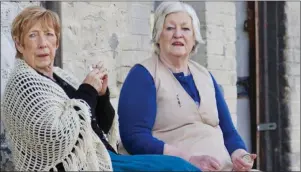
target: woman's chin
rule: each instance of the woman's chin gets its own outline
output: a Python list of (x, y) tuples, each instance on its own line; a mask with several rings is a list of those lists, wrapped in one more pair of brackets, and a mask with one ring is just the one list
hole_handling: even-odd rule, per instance
[(37, 64), (37, 66), (38, 68), (43, 69), (47, 69), (51, 64), (51, 62), (49, 61), (43, 61)]
[(170, 54), (173, 56), (179, 58), (186, 57), (187, 55), (187, 53), (183, 52), (175, 52)]

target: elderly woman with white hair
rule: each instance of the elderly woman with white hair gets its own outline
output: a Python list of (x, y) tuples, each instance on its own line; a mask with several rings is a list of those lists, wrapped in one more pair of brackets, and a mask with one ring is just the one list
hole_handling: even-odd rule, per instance
[(185, 159), (204, 171), (232, 171), (247, 171), (251, 169), (256, 155), (248, 153), (245, 145), (234, 126), (226, 103), (215, 79), (208, 70), (190, 59), (191, 55), (196, 52), (199, 44), (202, 43), (199, 20), (193, 8), (187, 4), (180, 2), (163, 2), (158, 7), (155, 13), (153, 32), (153, 41), (155, 49), (152, 57), (134, 66), (130, 71), (126, 78), (121, 91), (118, 109), (121, 139), (122, 143), (119, 147), (120, 151), (124, 153), (135, 154), (160, 154), (176, 156)]

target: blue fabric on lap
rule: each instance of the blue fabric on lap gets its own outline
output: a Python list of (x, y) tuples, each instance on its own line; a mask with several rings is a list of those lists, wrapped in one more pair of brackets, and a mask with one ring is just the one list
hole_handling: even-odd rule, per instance
[(113, 171), (154, 171), (196, 171), (200, 172), (200, 170), (199, 169), (188, 162), (180, 158), (172, 156), (160, 155), (118, 155), (110, 151), (109, 152), (112, 161), (113, 169)]

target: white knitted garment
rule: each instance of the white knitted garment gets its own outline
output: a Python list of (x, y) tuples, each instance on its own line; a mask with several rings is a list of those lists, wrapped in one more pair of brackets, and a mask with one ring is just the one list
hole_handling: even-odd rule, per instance
[[(66, 171), (113, 171), (110, 157), (104, 145), (92, 129), (90, 121), (91, 115), (90, 108), (88, 104), (82, 100), (70, 99), (61, 87), (49, 79), (38, 74), (34, 69), (30, 67), (22, 60), (18, 59), (7, 83), (2, 101), (1, 115), (10, 140), (15, 169), (19, 171), (48, 171), (52, 168), (56, 171), (55, 167), (58, 163), (62, 163)], [(79, 85), (75, 78), (69, 75), (60, 68), (55, 67), (54, 72), (64, 80), (77, 89)], [(108, 138), (111, 145), (116, 149), (116, 142), (118, 139), (118, 126), (117, 119), (115, 117), (111, 131), (109, 133)], [(74, 108), (75, 106), (79, 107), (78, 112)], [(75, 145), (78, 140), (79, 144)]]

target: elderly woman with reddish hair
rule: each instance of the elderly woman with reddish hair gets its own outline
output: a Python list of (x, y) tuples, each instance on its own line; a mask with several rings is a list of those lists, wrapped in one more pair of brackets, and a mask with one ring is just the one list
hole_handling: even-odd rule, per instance
[(14, 20), (12, 26), (12, 36), (17, 50), (16, 63), (7, 83), (2, 101), (1, 114), (11, 145), (13, 160), (16, 170), (25, 171), (137, 171), (198, 171), (196, 167), (178, 157), (155, 155), (145, 155), (133, 156), (119, 155), (116, 150), (118, 135), (118, 128), (114, 110), (109, 100), (108, 77), (106, 69), (100, 64), (96, 64), (81, 84), (76, 78), (66, 71), (54, 66), (54, 62), (56, 51), (59, 46), (60, 32), (60, 22), (57, 14), (41, 7), (27, 7)]

